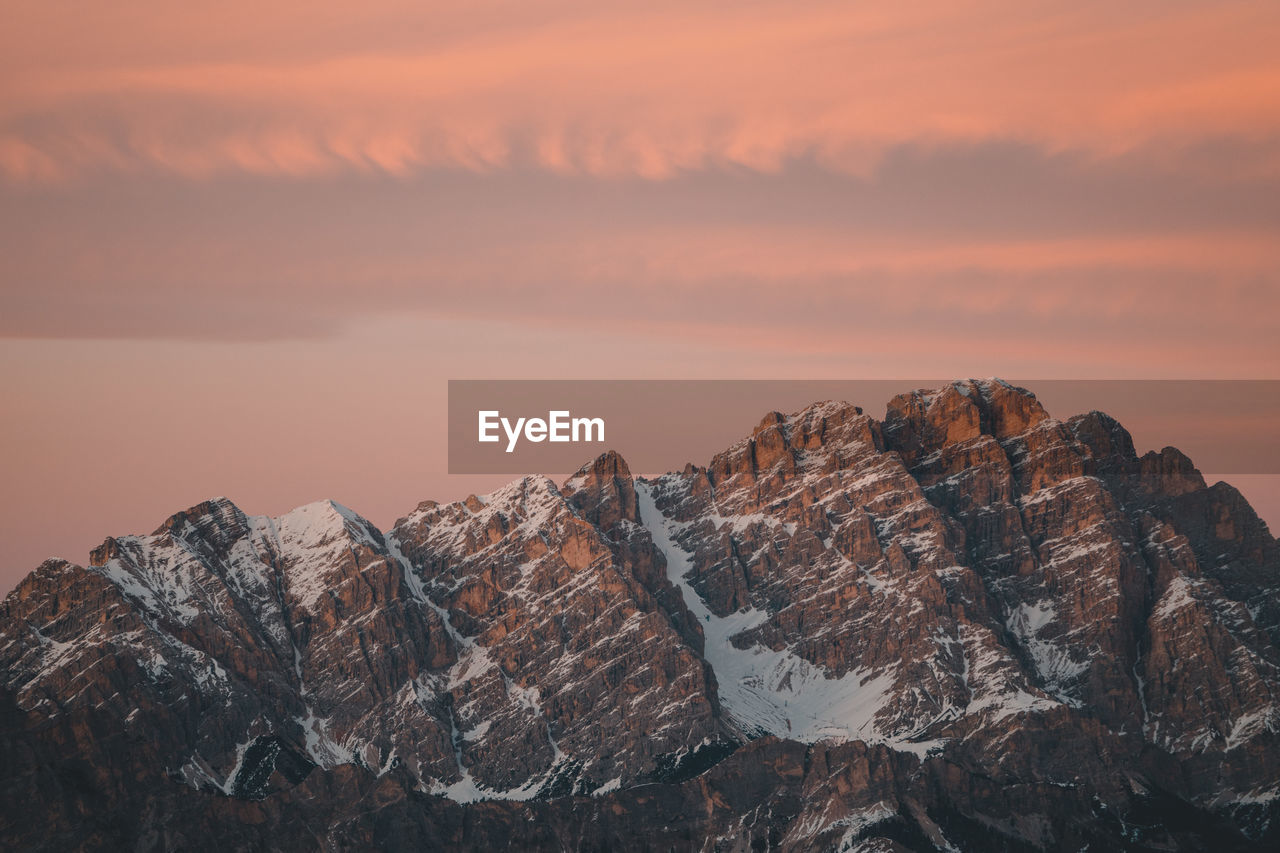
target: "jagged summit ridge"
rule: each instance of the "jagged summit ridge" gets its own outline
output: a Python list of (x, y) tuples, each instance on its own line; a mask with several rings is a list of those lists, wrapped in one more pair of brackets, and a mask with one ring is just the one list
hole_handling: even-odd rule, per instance
[[(642, 481), (615, 452), (590, 461), (564, 483), (528, 476), (486, 496), (421, 504), (384, 533), (346, 507), (322, 500), (275, 518), (246, 515), (222, 497), (174, 515), (149, 536), (108, 539), (84, 567), (49, 560), (19, 585), (0, 609), (4, 757), (15, 770), (5, 794), (54, 830), (20, 836), (35, 846), (85, 838), (84, 791), (133, 811), (113, 840), (161, 832), (168, 846), (206, 846), (214, 814), (241, 820), (252, 802), (282, 834), (293, 831), (288, 803), (324, 802), (325, 846), (371, 843), (378, 832), (438, 845), (553, 847), (614, 843), (663, 824), (680, 850), (710, 838), (808, 851), (886, 837), (919, 849), (972, 846), (976, 825), (1015, 843), (1064, 847), (1202, 843), (1208, 835), (1149, 815), (1198, 814), (1216, 842), (1267, 847), (1280, 788), (1278, 552), (1267, 528), (1229, 485), (1207, 486), (1187, 457), (1170, 448), (1138, 457), (1124, 428), (1101, 412), (1056, 420), (1026, 391), (997, 380), (965, 380), (893, 398), (882, 421), (851, 404), (829, 400), (788, 415), (775, 412), (706, 464)], [(354, 805), (374, 788), (385, 808), (375, 820)], [(88, 787), (68, 783), (65, 767), (88, 766)], [(489, 799), (484, 829), (465, 815)], [(161, 797), (164, 814), (138, 806)], [(26, 825), (12, 805), (8, 825)]]

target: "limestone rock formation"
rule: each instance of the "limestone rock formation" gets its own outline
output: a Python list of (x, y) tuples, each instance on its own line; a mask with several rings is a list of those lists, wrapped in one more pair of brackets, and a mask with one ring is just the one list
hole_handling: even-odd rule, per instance
[(1028, 391), (986, 379), (898, 396), (879, 421), (849, 403), (817, 403), (789, 416), (771, 412), (750, 434), (703, 465), (643, 481), (613, 452), (594, 460), (562, 484), (530, 476), (484, 497), (420, 505), (384, 533), (346, 507), (321, 501), (276, 518), (252, 517), (219, 498), (174, 515), (151, 535), (110, 538), (81, 566), (52, 559), (36, 569), (0, 604), (0, 838), (12, 849), (345, 848), (759, 850), (1275, 849), (1280, 834), (1280, 547), (1240, 494), (1223, 482), (1211, 486), (1176, 448), (1138, 456), (1126, 430), (1102, 412), (1055, 420)]

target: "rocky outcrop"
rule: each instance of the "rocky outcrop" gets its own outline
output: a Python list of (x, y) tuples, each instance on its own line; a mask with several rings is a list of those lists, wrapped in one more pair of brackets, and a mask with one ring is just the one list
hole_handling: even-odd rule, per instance
[(744, 439), (702, 465), (641, 481), (614, 452), (594, 460), (561, 485), (530, 476), (485, 497), (420, 505), (385, 534), (347, 508), (321, 501), (276, 518), (250, 517), (222, 498), (174, 515), (151, 535), (108, 539), (83, 566), (47, 561), (0, 604), (0, 760), (5, 768), (0, 834), (11, 847), (38, 849), (269, 847), (509, 849), (1271, 849), (1280, 826), (1280, 551), (1266, 526), (1228, 484), (1207, 485), (1190, 460), (1171, 447), (1139, 457), (1124, 427), (1097, 411), (1057, 421), (1026, 391), (989, 379), (900, 395), (879, 421), (849, 403), (818, 403), (791, 415), (771, 413)]
[(537, 793), (545, 788), (583, 793), (648, 779), (701, 743), (722, 740), (711, 671), (699, 654), (697, 630), (674, 589), (659, 572), (661, 558), (638, 519), (634, 483), (622, 460), (611, 453), (580, 472), (561, 490), (547, 478), (528, 477), (488, 497), (445, 506), (426, 506), (396, 523), (390, 540), (421, 578), (423, 596), (455, 625), (463, 657), (443, 684), (461, 771), (481, 791)]

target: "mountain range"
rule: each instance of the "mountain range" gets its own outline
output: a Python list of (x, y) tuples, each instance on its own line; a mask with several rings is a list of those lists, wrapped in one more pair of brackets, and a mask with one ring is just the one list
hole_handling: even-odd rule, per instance
[(528, 476), (482, 498), (420, 504), (385, 532), (334, 501), (310, 504), (278, 517), (250, 516), (222, 497), (174, 514), (150, 535), (109, 538), (82, 565), (50, 559), (30, 573), (0, 605), (0, 837), (9, 849), (334, 849), (823, 851), (978, 850), (1275, 850), (1280, 837), (1280, 547), (1240, 493), (1226, 483), (1209, 484), (1176, 448), (1138, 455), (1128, 431), (1100, 411), (1055, 420), (1028, 391), (997, 380), (967, 380), (895, 397), (879, 421), (848, 402), (820, 402), (787, 416), (776, 412), (707, 463), (646, 480), (610, 451), (562, 482)]

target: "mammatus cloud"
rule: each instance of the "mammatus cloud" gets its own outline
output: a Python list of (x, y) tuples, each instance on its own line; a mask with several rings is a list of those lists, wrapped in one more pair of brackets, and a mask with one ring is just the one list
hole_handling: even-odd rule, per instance
[[(1280, 11), (1267, 3), (1021, 3), (987, 0), (962, 3), (871, 4), (758, 2), (743, 4), (554, 4), (538, 16), (512, 3), (377, 5), (372, 10), (328, 1), (264, 15), (258, 4), (222, 3), (217, 10), (178, 10), (143, 1), (73, 22), (42, 4), (24, 3), (0, 43), (0, 173), (10, 180), (58, 180), (88, 173), (158, 171), (196, 178), (236, 172), (297, 177), (352, 171), (402, 175), (434, 169), (496, 170), (533, 167), (560, 174), (661, 179), (708, 167), (776, 172), (796, 158), (811, 157), (830, 170), (863, 175), (896, 146), (1016, 139), (1050, 150), (1086, 150), (1105, 157), (1148, 146), (1177, 149), (1208, 138), (1253, 139), (1280, 136), (1280, 66), (1272, 41)], [(1280, 159), (1270, 146), (1254, 165), (1275, 175)], [(368, 33), (369, 20), (379, 21), (381, 40)]]

